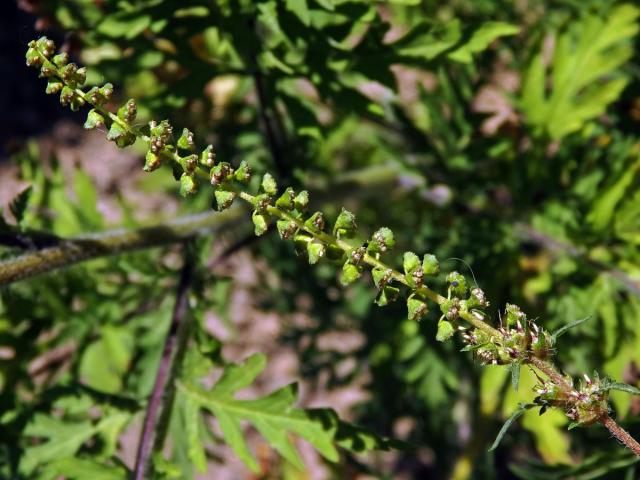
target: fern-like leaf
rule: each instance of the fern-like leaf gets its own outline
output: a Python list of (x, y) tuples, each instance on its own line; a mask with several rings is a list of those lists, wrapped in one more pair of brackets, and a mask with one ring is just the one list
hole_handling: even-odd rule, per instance
[(292, 433), (310, 442), (328, 461), (336, 462), (339, 457), (336, 444), (355, 452), (373, 449), (387, 449), (392, 443), (379, 438), (364, 430), (340, 422), (335, 412), (329, 409), (300, 409), (293, 406), (297, 398), (297, 388), (295, 384), (290, 384), (263, 397), (250, 400), (235, 399), (236, 392), (250, 385), (266, 365), (266, 357), (260, 353), (249, 357), (244, 363), (227, 365), (221, 378), (209, 391), (193, 380), (178, 382), (179, 400), (183, 406), (183, 417), (191, 426), (186, 426), (189, 440), (188, 452), (193, 462), (201, 472), (205, 468), (204, 455), (198, 439), (196, 409), (203, 408), (212, 413), (216, 418), (226, 442), (250, 469), (257, 472), (260, 468), (245, 440), (241, 426), (242, 420), (251, 423), (274, 449), (294, 465), (302, 469), (304, 465), (295, 446), (290, 442)]
[(546, 92), (548, 77), (542, 49), (534, 56), (524, 76), (522, 95), (520, 104), (526, 116), (527, 122), (553, 139), (559, 139), (582, 128), (584, 123), (602, 114), (610, 103), (617, 99), (628, 81), (618, 70), (633, 54), (632, 40), (638, 30), (637, 20), (640, 15), (640, 9), (630, 4), (624, 4), (610, 10), (606, 20), (594, 14), (587, 14), (568, 31), (557, 37), (549, 74), (552, 84), (551, 90)]

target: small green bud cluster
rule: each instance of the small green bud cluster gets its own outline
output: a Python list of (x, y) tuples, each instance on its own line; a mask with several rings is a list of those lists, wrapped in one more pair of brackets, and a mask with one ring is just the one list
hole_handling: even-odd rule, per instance
[(60, 94), (60, 101), (63, 106), (68, 106), (74, 111), (76, 111), (87, 102), (82, 92), (77, 90), (86, 82), (86, 68), (80, 68), (74, 63), (69, 63), (69, 58), (66, 52), (55, 55), (55, 43), (46, 37), (42, 37), (35, 41), (29, 42), (26, 54), (26, 65), (36, 68), (40, 68), (40, 77), (48, 79), (46, 94)]
[(579, 380), (577, 388), (573, 384), (571, 377), (566, 379), (569, 385), (574, 386), (567, 392), (550, 381), (542, 381), (533, 389), (538, 396), (534, 399), (535, 403), (542, 406), (543, 410), (549, 407), (558, 407), (573, 421), (571, 427), (591, 425), (608, 413), (608, 390), (606, 386), (606, 381), (601, 381), (596, 372), (593, 379), (586, 374)]

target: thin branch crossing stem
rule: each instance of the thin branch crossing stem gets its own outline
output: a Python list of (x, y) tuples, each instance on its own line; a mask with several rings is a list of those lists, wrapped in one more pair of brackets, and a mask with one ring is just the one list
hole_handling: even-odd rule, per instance
[(176, 379), (179, 373), (182, 357), (187, 344), (189, 328), (188, 296), (194, 267), (192, 258), (188, 251), (189, 245), (185, 244), (184, 264), (177, 289), (176, 299), (170, 326), (165, 342), (153, 389), (148, 402), (144, 423), (140, 438), (132, 480), (142, 480), (149, 477), (152, 467), (152, 452), (161, 450), (166, 432), (167, 422), (172, 405)]
[(140, 249), (163, 246), (183, 241), (205, 231), (209, 232), (222, 230), (232, 224), (245, 213), (240, 207), (220, 212), (208, 212), (176, 218), (160, 224), (133, 230), (114, 230), (67, 239), (62, 239), (55, 245), (27, 252), (0, 262), (0, 287), (5, 285), (87, 260)]

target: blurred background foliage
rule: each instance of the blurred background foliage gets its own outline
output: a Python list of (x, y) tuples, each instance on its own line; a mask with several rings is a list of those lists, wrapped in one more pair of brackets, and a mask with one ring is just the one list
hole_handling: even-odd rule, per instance
[[(360, 229), (370, 232), (382, 225), (392, 228), (402, 251), (434, 252), (445, 267), (473, 273), (497, 312), (510, 300), (551, 330), (584, 316), (591, 319), (563, 337), (556, 355), (568, 374), (597, 371), (636, 386), (640, 380), (640, 142), (640, 63), (639, 8), (631, 3), (563, 0), (358, 1), (354, 0), (168, 1), (156, 0), (24, 0), (17, 3), (89, 71), (89, 83), (113, 82), (121, 101), (136, 97), (140, 122), (169, 117), (176, 127), (188, 126), (202, 143), (213, 143), (219, 159), (250, 162), (257, 171), (272, 171), (282, 185), (306, 188), (331, 218), (344, 206), (357, 214)], [(358, 399), (330, 405), (369, 430), (415, 444), (413, 451), (350, 456), (330, 467), (305, 457), (310, 478), (638, 478), (637, 462), (600, 428), (566, 431), (568, 420), (558, 413), (527, 412), (494, 453), (486, 453), (502, 422), (520, 402), (532, 399), (533, 374), (523, 369), (519, 392), (511, 391), (506, 369), (476, 365), (456, 344), (435, 342), (436, 311), (422, 323), (408, 322), (402, 304), (376, 308), (370, 281), (339, 289), (333, 264), (311, 267), (273, 234), (245, 246), (231, 268), (212, 264), (211, 257), (244, 237), (250, 229), (248, 216), (218, 236), (198, 241), (202, 272), (197, 305), (200, 345), (221, 336), (228, 361), (242, 361), (248, 352), (265, 351), (271, 361), (289, 351), (296, 360), (282, 372), (273, 363), (275, 386), (299, 379), (308, 389), (304, 401), (330, 401), (332, 391), (351, 391)], [(176, 249), (168, 248), (102, 259), (0, 289), (0, 474), (5, 478), (60, 478), (121, 478), (131, 465), (122, 451), (135, 444), (143, 398), (150, 393), (172, 307), (172, 294), (180, 262)], [(116, 149), (73, 127), (83, 121), (79, 114), (70, 121), (74, 144), (85, 145), (69, 163), (61, 161), (55, 122), (36, 144), (23, 137), (5, 167), (1, 184), (33, 185), (20, 227), (67, 236), (121, 226), (131, 227), (210, 208), (208, 191), (180, 202), (168, 171), (141, 176), (138, 158), (119, 165), (107, 184), (102, 180)], [(209, 432), (209, 474), (222, 478), (304, 478), (299, 469), (268, 456), (258, 477), (220, 455), (219, 434)], [(633, 435), (640, 436), (640, 405), (624, 394), (613, 394), (613, 409)], [(192, 478), (193, 471), (182, 450), (175, 448), (161, 470), (166, 478)], [(277, 335), (243, 346), (265, 316), (277, 318)], [(174, 424), (170, 443), (180, 444), (186, 433)], [(14, 247), (0, 249), (3, 258), (18, 253)], [(218, 319), (217, 330), (206, 320), (213, 314)]]

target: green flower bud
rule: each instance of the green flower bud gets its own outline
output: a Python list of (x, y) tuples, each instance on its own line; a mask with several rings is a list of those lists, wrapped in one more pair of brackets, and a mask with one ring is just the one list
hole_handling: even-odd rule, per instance
[(455, 296), (462, 297), (466, 295), (467, 289), (466, 280), (464, 276), (457, 271), (453, 271), (447, 275), (446, 280), (448, 282), (450, 290)]
[(194, 194), (197, 190), (197, 186), (192, 176), (185, 173), (184, 172), (180, 178), (180, 194), (184, 197)]
[(524, 314), (517, 305), (511, 304), (507, 304), (505, 310), (505, 314), (507, 326), (510, 327), (516, 325), (519, 321), (522, 326), (526, 321), (526, 314)]
[(422, 267), (425, 275), (434, 276), (438, 274), (440, 270), (438, 261), (434, 254), (425, 254), (423, 258), (423, 263)]
[(52, 58), (54, 64), (59, 67), (63, 67), (67, 65), (69, 61), (69, 56), (67, 52), (61, 52), (53, 57), (53, 60)]
[(296, 232), (298, 227), (295, 222), (285, 219), (279, 219), (277, 222), (277, 229), (281, 238), (284, 240), (291, 238)]
[(255, 197), (253, 202), (256, 210), (261, 213), (266, 212), (272, 201), (271, 197), (264, 193), (256, 196)]
[(51, 40), (44, 36), (39, 38), (36, 42), (35, 46), (45, 57), (50, 58), (54, 54), (55, 50), (55, 43)]
[(35, 48), (29, 48), (27, 51), (25, 56), (26, 60), (26, 65), (32, 67), (37, 67), (41, 66), (43, 62), (42, 58), (38, 52)]
[(423, 271), (419, 257), (413, 252), (405, 252), (403, 258), (403, 266), (406, 280), (411, 288), (417, 288), (423, 286), (424, 271)]
[(292, 210), (294, 206), (294, 202), (295, 194), (294, 190), (289, 186), (285, 191), (276, 201), (275, 205), (280, 209), (288, 211)]
[(277, 193), (277, 185), (275, 179), (269, 173), (265, 173), (262, 180), (261, 184), (261, 188), (263, 192), (270, 196), (275, 196)]
[(130, 123), (135, 120), (137, 113), (137, 106), (135, 100), (129, 99), (123, 106), (118, 109), (117, 116), (121, 119), (128, 123)]
[(86, 67), (80, 67), (82, 68), (78, 68), (74, 77), (74, 80), (77, 85), (82, 86), (86, 81), (87, 71)]
[(303, 190), (297, 194), (294, 200), (294, 205), (295, 209), (301, 212), (306, 210), (308, 206), (309, 202), (309, 195), (307, 191)]
[(98, 112), (94, 109), (91, 109), (87, 115), (87, 118), (84, 124), (84, 129), (92, 129), (102, 127), (104, 124), (104, 117)]
[(307, 251), (309, 260), (309, 264), (316, 264), (319, 260), (321, 258), (325, 255), (326, 249), (324, 244), (315, 240), (307, 243)]
[(178, 160), (185, 172), (189, 175), (193, 175), (197, 167), (198, 160), (198, 156), (194, 154), (183, 157)]
[(247, 162), (243, 160), (240, 164), (238, 168), (235, 173), (235, 179), (240, 182), (246, 184), (248, 183), (251, 177), (251, 169)]
[(60, 103), (64, 106), (66, 106), (70, 104), (74, 96), (74, 90), (67, 86), (64, 86), (61, 91), (60, 96)]
[(440, 306), (441, 312), (445, 315), (448, 320), (453, 320), (458, 318), (460, 311), (459, 298), (453, 298), (444, 301)]
[(342, 210), (335, 222), (333, 230), (333, 234), (339, 238), (343, 237), (350, 238), (355, 234), (357, 228), (355, 220), (355, 215), (342, 207)]
[(305, 221), (305, 226), (312, 231), (319, 232), (323, 231), (325, 224), (324, 216), (322, 212), (315, 212), (310, 218)]
[(178, 148), (189, 151), (193, 151), (194, 147), (194, 135), (191, 131), (184, 127), (182, 134), (178, 140), (177, 143)]
[(40, 69), (40, 73), (39, 77), (42, 78), (47, 78), (52, 77), (56, 74), (56, 69), (54, 65), (50, 62), (45, 60), (42, 65)]
[(219, 162), (211, 171), (211, 184), (215, 186), (219, 185), (227, 181), (232, 174), (233, 176), (233, 170), (230, 164), (226, 162)]
[(118, 147), (123, 148), (132, 144), (135, 142), (136, 137), (117, 122), (113, 122), (111, 126), (107, 135), (107, 139), (115, 142)]
[(200, 156), (200, 163), (205, 166), (209, 168), (213, 167), (215, 163), (216, 155), (213, 149), (213, 145), (208, 145), (202, 152)]
[(145, 164), (143, 168), (144, 172), (151, 172), (157, 169), (161, 166), (161, 160), (160, 156), (148, 150), (145, 157)]
[(436, 339), (438, 341), (443, 342), (451, 338), (455, 332), (453, 325), (449, 322), (445, 320), (439, 320), (438, 325)]
[(266, 232), (268, 228), (268, 220), (266, 215), (255, 210), (252, 215), (252, 220), (254, 224), (255, 230), (255, 236), (261, 236)]
[(105, 99), (101, 93), (99, 88), (94, 86), (85, 94), (85, 96), (91, 104), (98, 106), (103, 104)]
[(394, 246), (395, 242), (393, 233), (390, 229), (386, 227), (382, 227), (376, 231), (373, 235), (371, 240), (368, 246), (368, 251), (372, 253), (382, 253), (386, 252)]
[(81, 107), (85, 105), (85, 100), (81, 97), (77, 95), (75, 95), (71, 100), (70, 105), (70, 109), (73, 111), (78, 111)]
[(216, 189), (214, 192), (214, 196), (216, 204), (216, 209), (219, 211), (225, 210), (231, 206), (236, 196), (236, 193), (232, 191), (228, 191), (220, 189)]
[(407, 300), (408, 319), (414, 321), (418, 321), (422, 319), (428, 312), (428, 307), (426, 302), (419, 298), (414, 295), (410, 295)]
[(113, 85), (110, 83), (106, 83), (103, 87), (99, 88), (99, 92), (102, 97), (106, 100), (109, 100), (113, 94)]
[(399, 288), (392, 287), (387, 285), (382, 288), (379, 293), (375, 301), (378, 306), (385, 306), (390, 303), (391, 303), (397, 299), (399, 292)]
[(75, 63), (70, 63), (61, 69), (60, 75), (62, 79), (66, 82), (70, 84), (74, 84), (76, 79), (76, 75), (78, 68)]
[(382, 289), (385, 286), (391, 281), (392, 277), (392, 270), (378, 267), (372, 268), (372, 276), (374, 283), (378, 289)]
[(339, 278), (340, 283), (344, 286), (346, 286), (352, 283), (360, 277), (362, 272), (362, 268), (355, 265), (347, 261), (343, 266), (342, 271)]
[(55, 94), (59, 93), (62, 89), (64, 85), (60, 80), (54, 78), (50, 78), (52, 79), (49, 79), (47, 84), (46, 91), (47, 94)]

